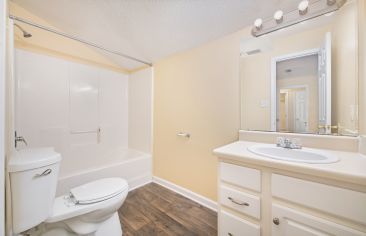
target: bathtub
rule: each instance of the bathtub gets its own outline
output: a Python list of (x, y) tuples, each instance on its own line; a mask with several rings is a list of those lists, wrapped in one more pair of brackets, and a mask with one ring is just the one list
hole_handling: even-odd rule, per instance
[[(98, 158), (93, 158), (93, 162), (85, 160), (81, 163), (74, 162), (74, 170), (63, 171), (67, 173), (60, 173), (57, 189), (57, 196), (59, 196), (68, 193), (69, 189), (88, 182), (102, 178), (115, 177), (120, 177), (125, 179), (128, 181), (130, 190), (146, 184), (152, 181), (152, 159), (151, 154), (144, 153), (136, 150), (124, 148), (120, 148), (107, 152), (101, 153), (97, 153)], [(70, 166), (70, 162), (65, 166)], [(61, 161), (61, 170), (63, 166)], [(87, 156), (83, 155), (84, 159)]]

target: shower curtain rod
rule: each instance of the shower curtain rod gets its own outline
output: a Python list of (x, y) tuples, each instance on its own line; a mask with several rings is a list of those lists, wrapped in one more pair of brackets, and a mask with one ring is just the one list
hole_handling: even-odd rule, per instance
[(128, 55), (122, 53), (114, 50), (109, 49), (91, 42), (81, 39), (75, 36), (58, 31), (48, 27), (43, 26), (25, 19), (13, 15), (9, 15), (9, 18), (15, 21), (21, 22), (35, 27), (55, 34), (74, 40), (105, 51), (125, 58), (144, 64), (152, 67), (152, 63), (147, 62)]

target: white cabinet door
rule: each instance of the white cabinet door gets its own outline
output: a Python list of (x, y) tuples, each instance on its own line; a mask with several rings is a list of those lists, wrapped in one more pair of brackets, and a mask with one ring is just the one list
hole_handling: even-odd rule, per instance
[(366, 233), (355, 230), (336, 223), (332, 222), (292, 209), (278, 205), (274, 204), (272, 207), (272, 216), (273, 220), (272, 225), (272, 236), (338, 236), (365, 236)]
[(225, 211), (221, 210), (220, 213), (220, 229), (219, 236), (260, 236), (260, 226), (256, 224), (254, 224), (236, 216)]
[[(343, 217), (362, 224), (366, 224), (366, 194), (364, 193), (332, 186), (282, 175), (272, 174), (272, 194), (273, 196), (315, 209), (337, 216)], [(297, 187), (301, 185), (301, 188)]]

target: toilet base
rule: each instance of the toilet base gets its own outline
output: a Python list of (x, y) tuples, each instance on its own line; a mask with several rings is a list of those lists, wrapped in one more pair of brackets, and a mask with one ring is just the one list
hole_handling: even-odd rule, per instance
[(117, 211), (116, 213), (114, 213), (112, 217), (111, 217), (103, 223), (95, 234), (95, 236), (107, 236), (105, 235), (112, 236), (121, 236), (122, 234), (122, 228), (120, 222), (119, 216)]
[[(122, 229), (119, 218), (118, 213), (116, 212), (107, 220), (101, 224), (99, 228), (94, 234), (89, 234), (85, 236), (121, 236), (122, 234)], [(78, 236), (78, 235), (72, 232), (70, 232), (64, 224), (57, 223), (53, 223), (47, 226), (48, 230), (43, 230), (46, 228), (44, 227), (37, 227), (40, 229), (33, 229), (29, 231), (28, 230), (29, 235), (34, 236)]]

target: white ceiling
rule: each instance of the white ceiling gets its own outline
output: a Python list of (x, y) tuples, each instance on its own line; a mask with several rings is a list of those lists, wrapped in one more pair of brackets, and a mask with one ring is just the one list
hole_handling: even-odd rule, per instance
[[(154, 62), (171, 54), (191, 48), (241, 29), (252, 24), (257, 17), (267, 18), (272, 16), (275, 10), (281, 9), (286, 11), (295, 9), (300, 0), (12, 0), (17, 4), (44, 19), (56, 27), (67, 33), (76, 35), (84, 39), (150, 62)], [(120, 58), (121, 57), (105, 54), (112, 60), (124, 68), (131, 69), (141, 66), (142, 64)]]

